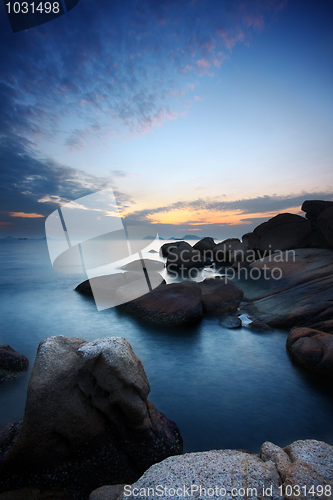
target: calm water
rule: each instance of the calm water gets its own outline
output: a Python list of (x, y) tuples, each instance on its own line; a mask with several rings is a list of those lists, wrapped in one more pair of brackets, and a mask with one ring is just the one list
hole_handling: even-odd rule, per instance
[[(242, 448), (257, 452), (265, 440), (284, 446), (298, 439), (318, 439), (333, 444), (333, 383), (328, 383), (291, 363), (285, 348), (287, 332), (277, 331), (267, 334), (255, 333), (245, 327), (237, 330), (227, 330), (218, 325), (218, 318), (208, 317), (195, 327), (168, 329), (150, 326), (114, 309), (97, 312), (95, 302), (73, 291), (76, 285), (84, 279), (84, 275), (66, 275), (54, 271), (50, 262), (45, 241), (0, 241), (1, 275), (1, 344), (9, 344), (29, 358), (32, 367), (39, 342), (46, 337), (58, 334), (81, 337), (87, 341), (106, 336), (123, 336), (130, 342), (136, 355), (142, 360), (151, 386), (150, 400), (167, 416), (176, 422), (183, 436), (185, 452), (227, 448)], [(0, 387), (0, 425), (23, 417), (29, 371), (20, 378)], [(205, 271), (200, 279), (212, 275)], [(153, 259), (158, 254), (147, 254)]]

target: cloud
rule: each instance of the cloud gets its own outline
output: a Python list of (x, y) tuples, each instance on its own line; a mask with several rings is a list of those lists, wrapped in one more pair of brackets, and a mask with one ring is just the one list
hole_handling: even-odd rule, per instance
[(13, 37), (6, 19), (1, 20), (2, 68), (0, 87), (0, 110), (2, 118), (0, 130), (21, 135), (34, 143), (43, 137), (61, 140), (64, 120), (73, 119), (84, 126), (73, 126), (65, 143), (73, 150), (92, 146), (94, 142), (105, 145), (112, 134), (123, 132), (131, 135), (146, 133), (153, 128), (182, 115), (188, 92), (193, 88), (193, 76), (203, 77), (215, 75), (227, 55), (235, 45), (249, 39), (254, 31), (264, 26), (265, 18), (283, 7), (283, 2), (278, 0), (212, 1), (208, 8), (205, 2), (188, 0), (155, 2), (144, 0), (139, 4), (134, 0), (129, 0), (123, 9), (121, 2), (102, 2), (97, 10), (94, 0), (84, 0), (75, 9), (75, 15), (68, 15), (34, 29), (18, 33)]
[[(289, 209), (293, 209), (299, 211), (302, 204), (306, 199), (320, 199), (333, 200), (333, 192), (303, 192), (297, 195), (293, 194), (282, 196), (270, 196), (266, 195), (254, 198), (243, 199), (230, 201), (224, 201), (208, 198), (205, 199), (201, 198), (190, 201), (179, 201), (166, 206), (159, 207), (132, 212), (127, 214), (126, 218), (139, 222), (148, 221), (158, 214), (167, 213), (173, 210), (189, 210), (194, 212), (203, 211), (217, 212), (223, 214), (223, 212), (233, 212), (239, 215), (267, 213), (277, 213)], [(251, 221), (251, 219), (240, 219), (243, 221)]]
[[(3, 164), (0, 174), (0, 205), (1, 221), (4, 228), (13, 222), (12, 231), (19, 227), (24, 228), (23, 221), (36, 219), (36, 231), (44, 232), (44, 223), (42, 219), (64, 204), (76, 199), (112, 186), (119, 208), (128, 209), (134, 202), (129, 196), (117, 189), (115, 178), (129, 175), (125, 172), (116, 169), (114, 178), (111, 173), (110, 178), (103, 178), (92, 175), (79, 170), (62, 165), (50, 159), (37, 158), (29, 144), (23, 146), (22, 139), (13, 137), (9, 138), (0, 137), (0, 154)], [(22, 218), (22, 224), (18, 220)]]

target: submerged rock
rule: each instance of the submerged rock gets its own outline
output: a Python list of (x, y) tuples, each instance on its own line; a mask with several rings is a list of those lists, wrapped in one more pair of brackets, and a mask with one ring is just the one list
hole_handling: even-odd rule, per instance
[(141, 272), (143, 268), (149, 271), (162, 271), (165, 267), (164, 263), (160, 261), (153, 260), (144, 258), (146, 259), (133, 261), (123, 266), (122, 267), (123, 270)]
[(77, 493), (76, 499), (84, 498), (94, 489), (105, 484), (127, 483), (135, 481), (150, 465), (172, 455), (182, 453), (182, 440), (176, 425), (157, 410), (147, 397), (150, 390), (148, 381), (141, 362), (135, 355), (125, 338), (113, 337), (86, 342), (80, 338), (57, 336), (46, 339), (40, 343), (28, 387), (26, 406), (22, 426), (10, 449), (3, 453), (0, 470), (0, 492), (26, 486), (49, 488), (61, 488)]
[(219, 325), (225, 328), (230, 329), (234, 329), (239, 328), (242, 326), (242, 322), (240, 318), (238, 316), (234, 316), (226, 315), (227, 316), (222, 316), (219, 321)]

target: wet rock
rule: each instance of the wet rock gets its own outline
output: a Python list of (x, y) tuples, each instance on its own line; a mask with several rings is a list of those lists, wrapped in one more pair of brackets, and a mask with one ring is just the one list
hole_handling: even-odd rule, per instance
[(198, 284), (201, 290), (202, 296), (203, 310), (208, 313), (214, 312), (215, 313), (226, 313), (236, 310), (243, 296), (243, 291), (230, 281), (218, 277), (214, 278), (208, 278)]
[(201, 320), (203, 312), (200, 287), (196, 282), (185, 281), (181, 283), (168, 284), (157, 288), (147, 294), (120, 306), (125, 310), (148, 322), (165, 326), (176, 326), (196, 323)]
[(90, 500), (116, 500), (122, 498), (125, 485), (107, 485), (99, 488), (95, 490), (90, 494), (89, 499)]
[[(141, 265), (141, 272), (133, 272), (131, 271), (91, 278), (78, 285), (75, 290), (85, 295), (94, 297), (99, 309), (104, 309), (113, 307), (122, 303), (121, 300), (125, 302), (141, 296), (147, 293), (161, 284), (166, 282), (159, 273), (149, 269), (143, 270)], [(123, 299), (119, 299), (122, 295)]]
[(266, 332), (270, 332), (274, 331), (274, 329), (268, 325), (262, 322), (258, 321), (252, 321), (252, 322), (248, 324), (248, 326), (251, 330), (264, 333)]
[(333, 379), (333, 334), (323, 332), (310, 328), (298, 328), (296, 327), (291, 330), (288, 336), (287, 343), (287, 349), (293, 361), (302, 366), (314, 372)]
[(255, 228), (249, 239), (249, 247), (261, 251), (269, 251), (294, 249), (308, 246), (310, 242), (311, 225), (307, 219), (298, 215), (286, 213), (284, 214), (279, 214), (266, 222), (261, 224)]
[(27, 486), (62, 489), (75, 493), (77, 499), (85, 498), (96, 488), (106, 484), (132, 483), (152, 464), (170, 455), (182, 453), (182, 440), (176, 425), (162, 414), (147, 399), (149, 384), (141, 362), (135, 355), (127, 341), (120, 337), (110, 337), (89, 342), (73, 337), (56, 336), (44, 340), (39, 347), (29, 383), (23, 424), (13, 445), (6, 453), (0, 467), (0, 492)]
[(0, 368), (5, 370), (16, 371), (26, 371), (29, 366), (29, 362), (26, 357), (15, 350), (9, 345), (0, 345)]
[(149, 259), (143, 259), (141, 260), (137, 260), (129, 263), (123, 266), (122, 267), (123, 270), (141, 272), (143, 268), (148, 270), (149, 271), (160, 271), (164, 270), (165, 266), (163, 262)]
[(230, 329), (234, 329), (239, 328), (242, 326), (242, 322), (240, 318), (236, 316), (230, 316), (228, 315), (224, 317), (223, 316), (220, 318), (219, 325), (225, 328)]

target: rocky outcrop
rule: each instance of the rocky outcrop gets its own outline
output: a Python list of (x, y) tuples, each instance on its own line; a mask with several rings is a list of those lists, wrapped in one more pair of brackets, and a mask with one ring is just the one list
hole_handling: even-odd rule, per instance
[(75, 498), (82, 500), (94, 489), (105, 484), (115, 484), (133, 482), (151, 465), (169, 456), (182, 452), (182, 440), (176, 425), (157, 410), (147, 399), (150, 387), (141, 362), (136, 356), (125, 338), (113, 337), (86, 342), (80, 338), (57, 336), (48, 338), (40, 344), (28, 387), (26, 406), (22, 426), (10, 449), (4, 450), (0, 467), (1, 491), (30, 486), (41, 488), (65, 489), (76, 494)]
[(250, 301), (242, 306), (244, 310), (249, 312), (257, 320), (272, 326), (286, 328), (291, 328), (295, 326), (310, 326), (321, 321), (332, 319), (333, 283), (333, 252), (327, 249), (299, 249), (294, 251), (276, 253), (255, 262), (246, 269), (242, 269), (234, 281), (239, 288), (243, 289), (246, 299)]
[(333, 248), (333, 201), (313, 200), (306, 200), (301, 207), (302, 211), (306, 212), (305, 216), (311, 222), (311, 247), (318, 248)]
[(287, 349), (291, 357), (295, 362), (311, 371), (330, 378), (333, 378), (333, 334), (324, 332), (311, 328), (298, 328), (296, 327), (291, 330), (288, 336), (287, 343)]
[[(193, 324), (201, 320), (204, 312), (220, 314), (236, 310), (243, 296), (243, 291), (230, 281), (217, 277), (213, 278), (209, 278), (201, 282), (185, 281), (178, 283), (168, 284), (161, 286), (138, 298), (125, 303), (124, 297), (120, 295), (119, 300), (123, 302), (122, 309), (150, 323), (169, 327)], [(118, 290), (117, 295), (122, 293), (123, 287)]]
[(0, 345), (0, 383), (6, 381), (10, 380), (17, 377), (19, 373), (27, 370), (29, 366), (29, 362), (26, 357), (15, 350), (9, 345)]
[(311, 224), (307, 219), (298, 215), (288, 213), (278, 214), (278, 215), (256, 227), (249, 238), (249, 247), (261, 251), (267, 251), (284, 250), (302, 248), (308, 246), (310, 242)]
[(148, 498), (148, 490), (158, 492), (159, 485), (162, 485), (163, 497), (167, 499), (188, 497), (193, 498), (233, 498), (240, 500), (244, 498), (266, 500), (270, 498), (277, 500), (286, 498), (308, 500), (318, 499), (323, 497), (333, 499), (333, 447), (323, 442), (312, 440), (304, 440), (295, 442), (285, 448), (281, 448), (267, 441), (263, 444), (258, 455), (248, 452), (237, 450), (223, 450), (198, 453), (191, 453), (176, 457), (170, 457), (158, 464), (153, 465), (135, 484), (125, 487), (123, 499)]

